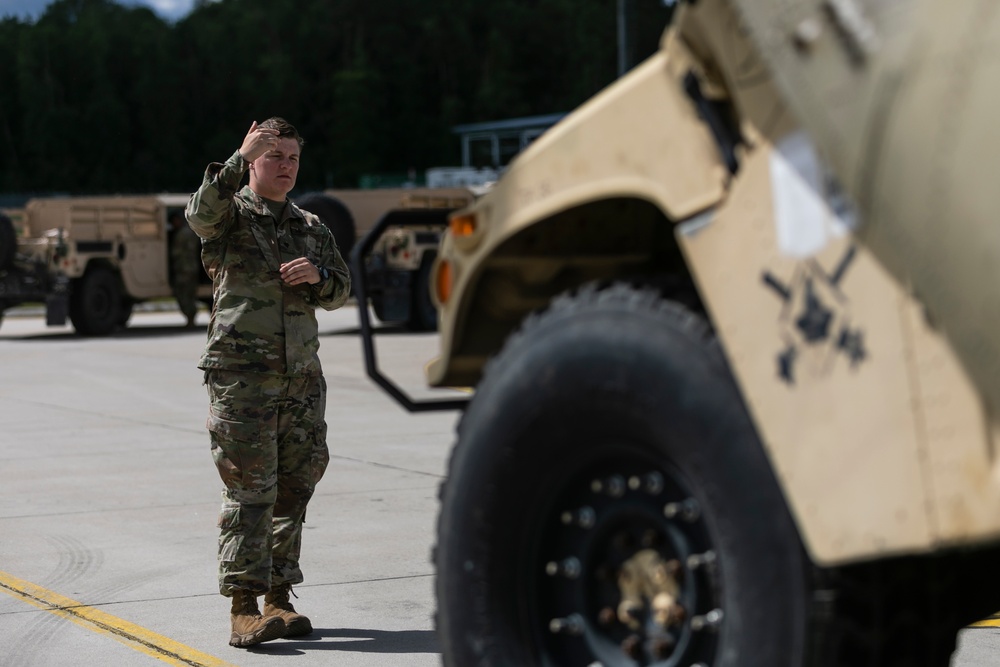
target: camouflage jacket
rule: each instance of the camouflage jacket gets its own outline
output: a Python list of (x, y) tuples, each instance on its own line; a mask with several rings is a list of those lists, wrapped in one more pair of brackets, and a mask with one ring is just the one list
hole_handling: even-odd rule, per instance
[[(238, 151), (223, 164), (210, 163), (200, 188), (192, 195), (185, 212), (189, 225), (202, 239), (202, 261), (214, 284), (214, 302), (206, 348), (198, 367), (286, 375), (321, 374), (315, 307), (332, 310), (344, 304), (350, 293), (350, 274), (330, 231), (317, 217), (292, 204), (285, 207), (282, 220), (275, 222), (264, 201), (247, 186), (237, 191), (247, 166)], [(279, 264), (304, 256), (330, 276), (316, 285), (287, 285), (280, 279)]]

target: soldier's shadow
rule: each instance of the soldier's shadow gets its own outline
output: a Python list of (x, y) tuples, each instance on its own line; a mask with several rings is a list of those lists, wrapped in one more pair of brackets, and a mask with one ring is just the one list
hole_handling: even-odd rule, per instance
[[(420, 333), (432, 333), (430, 332), (414, 332), (401, 325), (383, 324), (373, 327), (373, 333), (378, 336), (391, 335), (406, 335)], [(318, 332), (320, 336), (358, 336), (361, 332), (361, 328), (352, 326), (322, 331)]]
[(420, 653), (437, 654), (440, 650), (435, 632), (430, 630), (408, 630), (394, 631), (342, 628), (330, 629), (317, 627), (309, 636), (270, 642), (252, 647), (250, 651), (279, 655), (300, 654), (313, 651), (331, 651), (394, 654)]

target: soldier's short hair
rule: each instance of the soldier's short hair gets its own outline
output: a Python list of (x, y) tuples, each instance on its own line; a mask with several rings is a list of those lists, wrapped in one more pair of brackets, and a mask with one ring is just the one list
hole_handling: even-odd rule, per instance
[(290, 137), (295, 139), (301, 149), (305, 142), (294, 126), (284, 119), (280, 117), (274, 116), (260, 123), (258, 127), (277, 130), (279, 138)]

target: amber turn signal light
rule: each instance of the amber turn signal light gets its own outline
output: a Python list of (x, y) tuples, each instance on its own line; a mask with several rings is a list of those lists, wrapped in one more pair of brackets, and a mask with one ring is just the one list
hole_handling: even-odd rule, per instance
[(472, 235), (475, 230), (475, 216), (471, 214), (459, 214), (450, 218), (449, 226), (451, 234), (456, 237), (467, 237)]

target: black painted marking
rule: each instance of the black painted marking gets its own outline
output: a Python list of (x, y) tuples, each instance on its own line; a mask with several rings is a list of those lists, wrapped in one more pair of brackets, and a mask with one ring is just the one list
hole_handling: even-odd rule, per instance
[(791, 298), (791, 294), (790, 290), (768, 271), (765, 271), (762, 276), (763, 282), (770, 287), (781, 296), (782, 300), (788, 302)]
[(855, 257), (857, 251), (856, 246), (851, 245), (833, 273), (829, 278), (831, 285), (838, 286)]
[(794, 365), (797, 354), (796, 348), (791, 344), (784, 352), (780, 353), (778, 357), (779, 375), (783, 380), (789, 384), (794, 384)]
[(814, 258), (799, 262), (788, 284), (766, 269), (761, 274), (762, 283), (784, 302), (779, 319), (779, 329), (785, 346), (777, 355), (777, 374), (783, 382), (793, 386), (804, 362), (807, 374), (822, 377), (830, 372), (834, 359), (842, 354), (853, 369), (870, 358), (862, 329), (850, 324), (850, 301), (840, 288), (857, 255), (857, 247), (852, 245), (845, 252), (832, 273), (828, 273)]
[(826, 340), (829, 336), (829, 330), (833, 315), (831, 310), (825, 306), (816, 293), (813, 278), (807, 278), (805, 284), (806, 294), (805, 311), (796, 321), (796, 325), (803, 335), (808, 343), (816, 343)]

